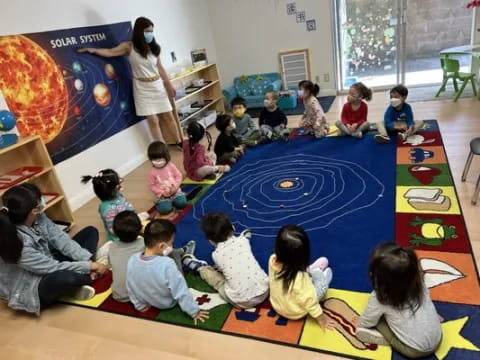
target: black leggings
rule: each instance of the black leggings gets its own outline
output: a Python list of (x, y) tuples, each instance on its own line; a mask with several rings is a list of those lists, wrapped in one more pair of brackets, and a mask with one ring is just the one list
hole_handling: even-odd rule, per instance
[[(89, 274), (82, 274), (69, 270), (59, 270), (46, 275), (41, 279), (38, 287), (38, 291), (41, 308), (47, 307), (55, 303), (60, 297), (73, 291), (77, 288), (83, 285), (90, 285), (92, 281)], [(99, 237), (97, 229), (93, 227), (88, 227), (83, 229), (77, 234), (73, 238), (80, 246), (93, 254), (96, 253)], [(73, 260), (57, 252), (53, 256), (60, 261), (73, 261)]]

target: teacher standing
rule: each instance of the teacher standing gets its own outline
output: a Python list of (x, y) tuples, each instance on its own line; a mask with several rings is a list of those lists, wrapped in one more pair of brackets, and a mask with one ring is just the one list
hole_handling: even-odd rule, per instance
[(180, 130), (172, 113), (172, 107), (171, 102), (175, 97), (175, 90), (170, 81), (164, 68), (161, 63), (160, 56), (161, 49), (153, 34), (154, 26), (150, 20), (144, 17), (138, 17), (134, 24), (132, 41), (123, 42), (111, 49), (91, 48), (84, 48), (77, 50), (81, 53), (87, 52), (93, 54), (105, 57), (114, 57), (127, 55), (132, 68), (133, 78), (133, 93), (137, 116), (144, 116), (147, 118), (150, 130), (154, 139), (165, 142), (160, 125), (160, 120), (164, 127), (168, 129), (176, 144), (182, 143)]

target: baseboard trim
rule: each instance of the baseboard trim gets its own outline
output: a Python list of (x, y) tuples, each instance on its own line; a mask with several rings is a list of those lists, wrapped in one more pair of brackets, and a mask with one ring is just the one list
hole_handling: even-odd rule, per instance
[[(68, 200), (73, 212), (77, 210), (83, 206), (89, 201), (96, 197), (95, 196), (92, 186), (88, 186), (85, 190), (81, 192), (77, 195), (69, 199)], [(127, 175), (134, 170), (144, 163), (147, 159), (146, 154), (141, 154), (123, 165), (116, 169), (119, 175), (123, 177)]]

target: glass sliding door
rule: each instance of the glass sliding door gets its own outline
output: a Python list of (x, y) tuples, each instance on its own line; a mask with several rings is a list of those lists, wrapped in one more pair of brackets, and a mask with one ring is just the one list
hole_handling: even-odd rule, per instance
[(399, 75), (398, 32), (399, 26), (400, 0), (336, 0), (337, 59), (340, 90), (346, 90), (353, 83), (359, 81), (365, 82), (370, 88), (387, 87), (399, 82)]
[[(440, 66), (440, 51), (448, 48), (471, 44), (473, 11), (465, 7), (470, 0), (438, 0), (434, 2), (422, 0), (402, 0), (404, 24), (402, 34), (405, 39), (402, 49), (403, 71), (402, 82), (410, 86), (442, 83), (443, 73)], [(470, 72), (471, 56), (457, 56), (461, 66), (461, 71)]]

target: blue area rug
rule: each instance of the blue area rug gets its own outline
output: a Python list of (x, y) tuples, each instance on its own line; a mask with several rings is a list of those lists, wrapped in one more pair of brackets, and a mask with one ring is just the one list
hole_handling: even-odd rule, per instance
[[(325, 113), (327, 113), (331, 107), (336, 97), (334, 96), (326, 96), (324, 97), (317, 97)], [(289, 115), (298, 115), (303, 114), (305, 110), (304, 105), (303, 103), (299, 103), (296, 108), (292, 109), (286, 109), (282, 111), (288, 116)], [(249, 113), (252, 118), (258, 118), (262, 109), (262, 108), (251, 108), (247, 109), (248, 115)]]
[(206, 193), (179, 223), (176, 246), (183, 246), (188, 240), (197, 240), (196, 256), (212, 263), (211, 254), (213, 249), (200, 229), (199, 221), (207, 212), (222, 211), (229, 214), (238, 232), (248, 228), (253, 232), (252, 245), (255, 256), (266, 271), (269, 256), (273, 253), (275, 236), (280, 227), (287, 224), (297, 224), (306, 229), (311, 239), (312, 251), (312, 261), (321, 256), (329, 257), (334, 274), (332, 288), (365, 291), (371, 290), (366, 272), (371, 250), (379, 243), (394, 240), (394, 199), (396, 159), (396, 144), (378, 145), (369, 136), (361, 141), (352, 138), (296, 139), (286, 143), (276, 142), (250, 150), (233, 168), (231, 173), (225, 176)]

